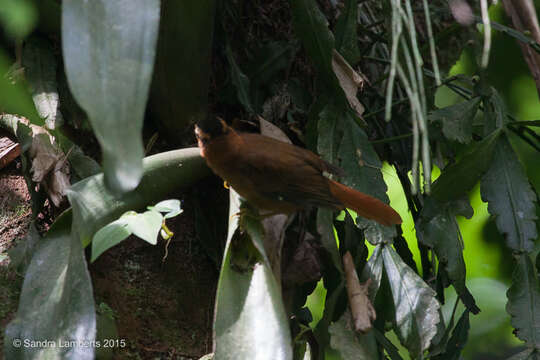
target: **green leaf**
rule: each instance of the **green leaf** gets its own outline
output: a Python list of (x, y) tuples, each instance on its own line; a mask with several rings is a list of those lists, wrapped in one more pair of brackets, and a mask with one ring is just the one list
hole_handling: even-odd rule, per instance
[(250, 80), (242, 71), (237, 64), (234, 58), (230, 45), (227, 44), (226, 49), (226, 55), (228, 63), (229, 63), (232, 80), (232, 82), (236, 89), (237, 97), (240, 102), (249, 113), (254, 113), (253, 108), (251, 104), (250, 93)]
[(117, 194), (133, 190), (138, 184), (142, 175), (142, 158), (144, 154), (141, 132), (152, 72), (156, 48), (160, 10), (160, 0), (111, 1), (101, 0), (92, 1), (78, 0), (69, 0), (62, 3), (62, 46), (66, 72), (70, 88), (76, 100), (87, 113), (93, 129), (102, 147), (107, 187)]
[(361, 277), (361, 281), (365, 283), (368, 279), (372, 279), (368, 290), (368, 294), (370, 299), (373, 304), (380, 286), (383, 272), (383, 266), (382, 249), (385, 245), (377, 245), (374, 250), (364, 267)]
[(335, 77), (331, 66), (332, 56), (332, 51), (334, 48), (334, 38), (331, 32), (328, 28), (328, 22), (318, 6), (316, 0), (291, 0), (292, 21), (295, 31), (302, 42), (319, 75), (321, 75), (329, 87), (334, 87), (337, 81)]
[(440, 264), (445, 270), (451, 282), (462, 301), (472, 313), (477, 314), (480, 310), (476, 305), (474, 298), (467, 288), (465, 283), (466, 277), (466, 271), (465, 262), (463, 256), (464, 245), (460, 230), (454, 215), (450, 209), (450, 205), (441, 205), (431, 198), (427, 198), (424, 205), (421, 215), (420, 220), (417, 225), (417, 234), (420, 241), (427, 246), (434, 249)]
[(127, 228), (131, 233), (153, 245), (157, 244), (157, 238), (162, 225), (163, 217), (160, 213), (152, 210), (150, 210), (143, 213), (128, 212), (121, 217), (127, 224)]
[(26, 0), (0, 0), (0, 23), (8, 35), (15, 38), (22, 39), (29, 35), (37, 23), (38, 17), (37, 11), (32, 1)]
[(59, 110), (59, 97), (57, 89), (56, 72), (57, 65), (55, 57), (52, 51), (52, 44), (46, 40), (34, 37), (25, 42), (23, 53), (23, 65), (25, 69), (25, 77), (30, 87), (34, 104), (41, 118), (45, 119), (45, 126), (50, 129), (55, 129), (63, 124), (63, 117)]
[(41, 237), (35, 225), (33, 220), (28, 227), (28, 232), (24, 239), (14, 247), (8, 251), (9, 257), (11, 260), (9, 265), (17, 269), (23, 274), (30, 263), (35, 251), (36, 247), (41, 239)]
[(343, 179), (343, 183), (348, 186), (377, 198), (386, 203), (390, 202), (386, 193), (387, 187), (381, 172), (382, 164), (377, 154), (370, 143), (366, 134), (354, 121), (349, 113), (345, 113), (340, 124), (340, 128), (343, 133), (343, 137), (339, 146), (338, 157), (341, 161), (340, 166), (347, 171)]
[(437, 200), (442, 203), (456, 199), (468, 193), (490, 166), (496, 144), (498, 139), (501, 134), (501, 130), (496, 130), (481, 141), (468, 146), (458, 162), (444, 168), (440, 176), (434, 183), (432, 189), (432, 196)]
[(253, 83), (261, 84), (265, 84), (275, 79), (279, 72), (287, 68), (292, 60), (293, 54), (293, 48), (289, 43), (278, 41), (274, 41), (263, 45), (258, 49), (253, 61), (256, 66), (253, 70), (249, 71), (249, 77), (253, 79)]
[(481, 99), (480, 97), (476, 97), (469, 100), (457, 103), (453, 105), (432, 112), (429, 116), (430, 121), (438, 122), (442, 123), (442, 132), (447, 139), (458, 141), (462, 143), (468, 143), (472, 141), (473, 121), (479, 107)]
[(173, 191), (178, 191), (191, 185), (205, 175), (209, 174), (209, 170), (199, 152), (199, 148), (188, 148), (158, 154), (145, 158), (143, 163), (144, 167), (144, 173), (140, 184), (135, 191), (116, 197), (105, 188), (103, 173), (85, 179), (73, 185), (67, 195), (73, 208), (73, 230), (77, 235), (84, 246), (89, 244), (95, 232), (116, 219), (125, 212), (131, 210), (137, 210), (149, 204), (161, 200)]
[(535, 205), (536, 197), (530, 185), (526, 175), (515, 153), (506, 136), (502, 136), (498, 141), (494, 151), (492, 165), (482, 179), (481, 186), (482, 201), (488, 202), (488, 212), (495, 217), (496, 225), (500, 232), (505, 235), (507, 246), (514, 250), (521, 251), (531, 251), (534, 247), (534, 241), (538, 235), (536, 228), (535, 221), (537, 219)]
[[(262, 226), (253, 216), (245, 215), (242, 219), (242, 229), (238, 228), (238, 216), (230, 216), (229, 233), (219, 279), (216, 298), (216, 309), (214, 325), (215, 337), (215, 350), (214, 359), (256, 359), (260, 358), (275, 359), (292, 359), (292, 345), (288, 321), (282, 301), (281, 292), (264, 251), (263, 241), (264, 233)], [(233, 257), (237, 256), (233, 238), (238, 239), (238, 231), (244, 231), (240, 237), (247, 242), (252, 242), (252, 248), (256, 250), (258, 260), (250, 266), (240, 270), (232, 264)], [(239, 212), (239, 198), (231, 189), (230, 213), (235, 214)]]
[(508, 121), (506, 108), (503, 100), (497, 91), (494, 87), (489, 87), (487, 96), (484, 96), (483, 104), (484, 106), (484, 133), (488, 134), (492, 132), (497, 129), (501, 129)]
[(370, 360), (379, 358), (377, 346), (373, 332), (368, 333), (364, 335), (357, 334), (351, 326), (352, 318), (349, 310), (347, 309), (340, 318), (340, 319), (329, 326), (330, 340), (330, 346), (338, 352), (343, 360)]
[(507, 292), (508, 303), (505, 310), (511, 315), (511, 323), (515, 330), (515, 335), (529, 346), (537, 348), (540, 348), (540, 282), (534, 266), (528, 254), (522, 253), (517, 260), (517, 264), (512, 277), (512, 285)]
[[(64, 212), (55, 222), (43, 240), (39, 243), (25, 276), (16, 317), (6, 328), (4, 355), (9, 359), (36, 359), (40, 358), (84, 360), (94, 358), (94, 346), (59, 346), (70, 342), (81, 344), (90, 344), (95, 340), (96, 326), (95, 311), (90, 276), (88, 272), (83, 249), (78, 238), (70, 235), (71, 216), (69, 212)], [(24, 341), (47, 340), (52, 342), (55, 346), (25, 346)], [(15, 338), (23, 342), (21, 347), (13, 346)]]
[(338, 156), (338, 148), (341, 135), (339, 131), (340, 113), (339, 109), (332, 103), (327, 103), (319, 114), (319, 119), (317, 125), (317, 131), (318, 135), (317, 144), (317, 153), (326, 161), (337, 166)]
[(406, 265), (392, 248), (388, 246), (384, 246), (382, 250), (382, 255), (384, 262), (384, 266), (388, 279), (392, 294), (395, 310), (394, 330), (401, 342), (409, 351), (412, 357), (417, 357), (427, 349), (430, 345), (431, 341), (437, 332), (437, 325), (441, 320), (438, 312), (440, 305), (436, 298), (436, 293), (410, 268)]
[(458, 321), (447, 344), (446, 348), (446, 352), (442, 355), (435, 358), (438, 360), (459, 360), (461, 357), (461, 352), (464, 348), (466, 344), (468, 339), (468, 335), (470, 327), (469, 318), (469, 311), (465, 310)]
[(152, 210), (163, 213), (167, 213), (164, 216), (165, 219), (174, 217), (178, 215), (184, 211), (181, 208), (181, 204), (180, 200), (176, 199), (170, 199), (159, 202), (154, 206), (149, 206), (147, 210)]
[(96, 232), (92, 240), (92, 251), (91, 262), (94, 262), (102, 253), (116, 245), (130, 236), (132, 232), (128, 228), (127, 219), (121, 218), (105, 226)]
[(357, 17), (358, 2), (354, 0), (345, 0), (345, 6), (337, 22), (335, 31), (336, 35), (336, 48), (339, 52), (350, 64), (354, 65), (360, 60), (361, 56), (358, 44), (357, 24), (358, 26)]
[(44, 122), (39, 116), (36, 110), (31, 96), (24, 81), (20, 78), (12, 79), (9, 73), (10, 69), (10, 64), (8, 58), (0, 47), (0, 112), (1, 112), (23, 116), (30, 120), (31, 123), (42, 126)]

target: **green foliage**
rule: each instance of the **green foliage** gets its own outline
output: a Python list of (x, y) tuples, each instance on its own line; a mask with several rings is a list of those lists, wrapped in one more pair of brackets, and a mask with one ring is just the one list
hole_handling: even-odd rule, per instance
[[(533, 251), (538, 249), (537, 189), (530, 185), (530, 171), (521, 165), (518, 141), (539, 151), (538, 120), (525, 122), (514, 119), (486, 73), (442, 79), (444, 85), (465, 99), (437, 110), (433, 94), (440, 85), (435, 48), (452, 51), (453, 42), (470, 36), (472, 54), (479, 55), (479, 38), (472, 28), (450, 27), (446, 2), (414, 3), (408, 1), (345, 1), (339, 11), (330, 1), (324, 9), (316, 0), (290, 0), (290, 7), (269, 6), (287, 10), (290, 18), (267, 18), (262, 2), (251, 3), (223, 2), (215, 13), (214, 2), (162, 4), (157, 1), (97, 1), (67, 0), (62, 3), (62, 56), (52, 49), (55, 37), (27, 37), (37, 22), (31, 3), (0, 0), (0, 22), (8, 35), (25, 44), (14, 68), (0, 48), (0, 73), (0, 95), (1, 123), (18, 136), (24, 150), (23, 165), (33, 197), (35, 217), (44, 203), (43, 192), (36, 192), (30, 173), (31, 128), (15, 113), (51, 130), (78, 180), (67, 193), (72, 208), (60, 215), (42, 239), (33, 225), (25, 241), (10, 253), (14, 265), (27, 268), (18, 313), (6, 330), (6, 358), (56, 357), (89, 360), (96, 355), (91, 347), (49, 349), (13, 346), (13, 340), (21, 338), (63, 341), (94, 341), (96, 334), (96, 311), (83, 248), (92, 243), (91, 261), (132, 234), (155, 245), (160, 230), (167, 231), (163, 221), (181, 213), (179, 200), (168, 200), (149, 207), (175, 190), (187, 188), (209, 172), (196, 148), (166, 152), (143, 159), (142, 129), (150, 85), (154, 81), (150, 111), (171, 138), (182, 134), (189, 122), (206, 119), (208, 111), (251, 119), (262, 113), (334, 165), (344, 169), (340, 182), (388, 203), (387, 189), (381, 172), (383, 159), (392, 165), (403, 192), (412, 218), (418, 251), (404, 237), (405, 227), (385, 227), (361, 218), (338, 220), (332, 210), (319, 209), (297, 219), (262, 220), (231, 191), (228, 237), (221, 264), (214, 320), (215, 359), (298, 358), (379, 359), (423, 358), (460, 360), (474, 331), (474, 317), (483, 305), (467, 277), (464, 251), (467, 241), (456, 216), (474, 216), (467, 195), (477, 184), (506, 246), (513, 251), (516, 263), (506, 307), (517, 336), (528, 348), (511, 359), (532, 359), (538, 357), (540, 313), (539, 257)], [(378, 316), (367, 335), (354, 332), (342, 255), (352, 253), (354, 264)], [(103, 154), (103, 171), (64, 130), (67, 125), (79, 130), (61, 85), (63, 62), (71, 93), (87, 114)], [(321, 277), (326, 291), (322, 319), (314, 325), (305, 302), (319, 278), (287, 283), (290, 267)], [(519, 31), (494, 22), (493, 27), (539, 52), (539, 46)], [(445, 322), (442, 307), (449, 284), (456, 290), (458, 299), (450, 317)], [(337, 63), (350, 71), (351, 88), (343, 84)], [(442, 172), (430, 189), (432, 157)], [(218, 17), (217, 41), (212, 45), (214, 15)], [(458, 301), (466, 307), (459, 319), (455, 318)], [(426, 24), (416, 18), (421, 9), (427, 13)], [(420, 264), (415, 264), (412, 253), (419, 253)], [(162, 52), (151, 74), (158, 49)], [(199, 56), (191, 63), (184, 54)], [(196, 231), (208, 231), (200, 221)], [(209, 83), (212, 103), (207, 104)], [(173, 139), (188, 144), (192, 139)], [(39, 4), (40, 16), (46, 6)], [(365, 86), (360, 97), (355, 92)]]
[(62, 8), (62, 45), (66, 72), (70, 88), (75, 98), (88, 115), (95, 134), (102, 146), (105, 177), (108, 188), (117, 194), (132, 190), (138, 185), (142, 172), (142, 158), (144, 154), (141, 132), (150, 84), (156, 49), (159, 19), (159, 0), (121, 2), (91, 1), (67, 1)]

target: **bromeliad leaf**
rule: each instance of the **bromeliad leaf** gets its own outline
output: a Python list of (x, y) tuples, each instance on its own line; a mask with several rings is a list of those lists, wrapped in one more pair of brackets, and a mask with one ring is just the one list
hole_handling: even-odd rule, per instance
[(507, 293), (508, 302), (505, 310), (511, 315), (511, 321), (512, 325), (515, 329), (515, 333), (518, 338), (526, 342), (529, 347), (535, 347), (537, 350), (540, 346), (540, 286), (539, 279), (534, 266), (528, 254), (522, 253), (517, 260), (517, 264), (513, 274), (512, 284)]
[(53, 53), (51, 44), (44, 40), (37, 38), (33, 38), (26, 42), (23, 51), (23, 65), (25, 69), (25, 76), (30, 86), (33, 100), (40, 117), (44, 119), (48, 129), (54, 129), (63, 124), (63, 117), (59, 110), (59, 97), (57, 89), (56, 74), (56, 70), (57, 64)]
[[(229, 233), (219, 279), (216, 300), (216, 309), (214, 325), (215, 337), (215, 352), (214, 359), (264, 359), (292, 360), (292, 351), (289, 324), (281, 298), (279, 286), (274, 276), (263, 246), (264, 232), (260, 223), (252, 216), (242, 216), (242, 229), (239, 229), (238, 216), (232, 216), (229, 225)], [(232, 265), (235, 249), (233, 243), (235, 237), (244, 239), (252, 244), (242, 244), (238, 246), (249, 247), (251, 252), (255, 251), (257, 260), (240, 271)], [(230, 213), (235, 214), (239, 212), (239, 199), (237, 194), (231, 190)], [(238, 236), (239, 231), (244, 235)]]
[(468, 192), (474, 186), (489, 167), (497, 141), (503, 130), (496, 130), (478, 143), (470, 145), (464, 153), (459, 161), (445, 168), (440, 176), (434, 183), (432, 189), (432, 196), (437, 200), (442, 203), (459, 198)]
[(125, 219), (121, 218), (105, 226), (97, 232), (94, 236), (92, 240), (92, 251), (91, 262), (94, 262), (102, 253), (123, 241), (129, 236), (131, 235), (131, 231), (128, 229), (128, 225)]
[(144, 155), (141, 132), (150, 84), (156, 48), (160, 9), (160, 0), (96, 1), (70, 0), (62, 3), (62, 45), (68, 82), (75, 98), (88, 115), (96, 136), (102, 146), (107, 187), (117, 194), (133, 190), (138, 184), (142, 175), (142, 159)]
[(473, 121), (478, 109), (481, 100), (480, 96), (452, 105), (435, 111), (429, 115), (429, 119), (434, 122), (440, 122), (442, 125), (442, 132), (447, 139), (458, 141), (462, 143), (469, 143), (472, 139)]
[(412, 357), (417, 357), (430, 346), (431, 341), (437, 332), (437, 325), (440, 321), (439, 312), (440, 305), (436, 298), (436, 293), (410, 268), (406, 265), (392, 248), (385, 245), (382, 249), (382, 255), (384, 263), (384, 267), (387, 275), (395, 308), (394, 330), (401, 342), (409, 351)]
[(488, 202), (488, 210), (495, 218), (497, 227), (501, 233), (506, 235), (506, 245), (512, 249), (519, 251), (531, 251), (534, 246), (534, 241), (538, 236), (535, 223), (536, 217), (535, 203), (536, 197), (532, 190), (525, 173), (515, 153), (506, 136), (502, 136), (498, 141), (494, 150), (493, 161), (488, 171), (482, 179), (481, 186), (481, 194), (483, 201)]
[[(94, 358), (94, 348), (90, 346), (59, 346), (59, 344), (91, 344), (95, 341), (96, 327), (95, 312), (91, 282), (80, 240), (70, 234), (71, 217), (69, 212), (64, 212), (51, 227), (44, 239), (38, 243), (33, 257), (27, 269), (16, 318), (6, 327), (5, 357), (11, 359), (58, 359), (89, 360)], [(15, 347), (17, 340), (26, 341), (50, 341), (57, 346), (46, 346), (32, 345)]]

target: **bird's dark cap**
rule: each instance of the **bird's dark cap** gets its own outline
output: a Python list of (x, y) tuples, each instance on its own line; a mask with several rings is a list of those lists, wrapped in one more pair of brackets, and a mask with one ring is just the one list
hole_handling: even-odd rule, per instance
[(203, 132), (212, 138), (226, 133), (229, 131), (229, 127), (225, 121), (220, 117), (214, 117), (212, 118), (207, 118), (197, 123), (197, 127)]

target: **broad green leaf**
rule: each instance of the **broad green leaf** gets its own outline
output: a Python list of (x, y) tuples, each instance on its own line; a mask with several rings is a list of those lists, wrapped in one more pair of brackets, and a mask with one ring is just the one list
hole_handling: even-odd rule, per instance
[(41, 239), (41, 237), (35, 225), (33, 220), (28, 227), (28, 232), (24, 239), (15, 246), (8, 251), (9, 257), (11, 259), (10, 266), (17, 268), (19, 272), (24, 273), (26, 269), (30, 263), (35, 251), (36, 247)]
[(534, 241), (538, 236), (535, 223), (536, 218), (536, 211), (535, 207), (536, 197), (530, 185), (527, 177), (515, 153), (506, 136), (502, 136), (498, 141), (494, 151), (492, 165), (481, 180), (481, 192), (482, 200), (488, 203), (488, 212), (495, 217), (496, 225), (500, 232), (505, 235), (507, 246), (514, 250), (521, 251), (531, 251), (534, 247)]
[(63, 124), (63, 118), (59, 108), (59, 97), (57, 89), (56, 73), (57, 63), (54, 55), (52, 51), (52, 44), (44, 39), (33, 37), (25, 43), (23, 51), (23, 65), (25, 69), (25, 76), (31, 90), (33, 100), (40, 117), (44, 119), (46, 127), (50, 129), (55, 129)]
[(435, 111), (429, 115), (429, 120), (442, 123), (442, 132), (447, 139), (458, 141), (462, 143), (469, 143), (472, 139), (473, 121), (479, 107), (481, 99), (480, 97), (476, 97)]
[(375, 197), (388, 204), (387, 188), (381, 172), (382, 164), (378, 156), (369, 141), (367, 136), (363, 130), (355, 123), (350, 114), (345, 113), (340, 124), (340, 128), (343, 133), (343, 137), (339, 146), (338, 156), (341, 160), (340, 166), (347, 171), (342, 182), (346, 185), (360, 191)]
[(163, 199), (173, 191), (178, 191), (191, 185), (205, 175), (209, 174), (209, 170), (199, 152), (199, 148), (188, 148), (158, 154), (145, 158), (143, 162), (144, 168), (144, 174), (139, 185), (135, 191), (116, 197), (105, 188), (103, 173), (85, 179), (73, 185), (67, 195), (73, 208), (73, 230), (77, 235), (84, 246), (88, 245), (94, 233), (107, 224), (115, 220), (126, 211), (139, 209), (149, 204)]
[(358, 14), (357, 16), (358, 2), (355, 0), (345, 0), (345, 6), (337, 22), (335, 31), (336, 35), (336, 48), (339, 52), (350, 64), (354, 65), (359, 61), (361, 56), (358, 46), (358, 42), (359, 38), (357, 32), (358, 21), (357, 23)]
[(333, 87), (337, 83), (331, 66), (332, 54), (334, 47), (334, 36), (328, 28), (328, 22), (315, 0), (291, 0), (292, 21), (296, 33), (302, 42), (319, 75), (323, 77), (328, 86)]
[[(0, 47), (0, 112), (1, 112), (23, 116), (30, 120), (31, 123), (38, 125), (44, 125), (43, 121), (39, 116), (36, 110), (31, 96), (24, 81), (18, 77), (12, 79), (10, 73), (9, 75), (10, 65), (8, 58)], [(11, 2), (15, 0), (8, 0)]]
[(441, 355), (436, 357), (437, 360), (459, 360), (461, 357), (461, 352), (464, 348), (466, 344), (468, 339), (468, 335), (470, 327), (469, 318), (469, 311), (465, 310), (458, 321), (447, 344), (445, 353)]
[(341, 135), (339, 131), (340, 113), (339, 109), (332, 103), (327, 103), (319, 114), (319, 119), (317, 125), (317, 131), (318, 135), (317, 144), (317, 153), (326, 161), (337, 166), (337, 159), (339, 142)]
[(515, 328), (515, 335), (531, 347), (540, 348), (540, 281), (533, 264), (528, 254), (522, 253), (517, 260), (517, 264), (512, 277), (512, 285), (507, 292), (508, 303), (505, 310), (510, 314), (512, 326)]
[(228, 63), (229, 63), (232, 80), (232, 82), (236, 89), (237, 97), (240, 102), (244, 107), (247, 112), (254, 113), (253, 108), (251, 104), (250, 91), (250, 79), (242, 71), (236, 62), (233, 55), (230, 45), (227, 45), (225, 51)]
[(160, 213), (152, 210), (148, 210), (143, 213), (129, 212), (120, 217), (127, 223), (127, 229), (136, 236), (144, 240), (153, 245), (157, 244), (157, 238), (162, 225), (163, 217)]
[(87, 113), (93, 129), (102, 147), (107, 187), (117, 194), (133, 190), (138, 184), (142, 175), (142, 158), (144, 154), (141, 132), (156, 49), (160, 9), (160, 0), (119, 0), (115, 1), (97, 0), (93, 1), (77, 0), (69, 0), (62, 3), (62, 46), (66, 72), (70, 88), (76, 100)]
[(343, 360), (371, 360), (379, 358), (377, 346), (373, 332), (370, 332), (364, 335), (358, 334), (356, 333), (351, 325), (352, 321), (352, 318), (349, 310), (347, 309), (340, 318), (340, 319), (329, 326), (330, 340), (330, 346), (338, 352)]
[(466, 271), (465, 262), (463, 256), (464, 245), (460, 230), (454, 215), (450, 210), (450, 205), (441, 205), (431, 198), (427, 198), (421, 214), (420, 220), (417, 225), (417, 234), (420, 241), (425, 245), (433, 249), (439, 261), (440, 266), (444, 267), (449, 278), (460, 298), (470, 311), (475, 314), (480, 311), (476, 305), (474, 298), (467, 288), (465, 283), (466, 277)]
[(14, 38), (21, 39), (25, 38), (32, 31), (38, 20), (38, 13), (32, 1), (28, 0), (0, 0), (0, 27), (4, 29), (8, 35)]
[(169, 199), (160, 202), (153, 206), (149, 206), (148, 209), (163, 213), (167, 213), (164, 216), (165, 219), (174, 217), (178, 215), (184, 211), (181, 208), (181, 204), (180, 200), (176, 199)]
[(382, 255), (386, 272), (391, 290), (395, 309), (394, 329), (400, 341), (409, 351), (412, 357), (417, 357), (427, 349), (430, 345), (431, 341), (437, 332), (437, 325), (441, 320), (438, 312), (440, 305), (436, 298), (436, 293), (410, 268), (406, 265), (392, 248), (385, 245), (382, 249)]
[[(262, 226), (253, 216), (246, 215), (242, 217), (242, 229), (238, 224), (238, 216), (232, 215), (229, 224), (229, 233), (219, 279), (216, 298), (216, 309), (214, 325), (215, 339), (215, 350), (214, 359), (218, 360), (227, 359), (292, 359), (292, 345), (288, 321), (282, 301), (279, 285), (274, 276), (267, 257), (264, 251), (263, 241), (264, 233)], [(249, 241), (256, 250), (255, 259), (259, 259), (240, 270), (233, 263), (233, 258), (238, 256), (239, 246), (250, 246)], [(239, 211), (239, 197), (231, 190), (230, 213), (236, 215)], [(240, 237), (247, 243), (239, 245), (232, 243)]]
[[(94, 358), (94, 346), (60, 346), (69, 342), (84, 344), (92, 343), (95, 339), (96, 327), (95, 312), (91, 282), (87, 267), (83, 249), (78, 238), (70, 235), (71, 216), (69, 212), (65, 212), (55, 222), (43, 240), (39, 242), (25, 276), (16, 317), (6, 328), (4, 355), (8, 359), (66, 359), (81, 360)], [(50, 340), (55, 346), (23, 346), (17, 347), (13, 346), (15, 338), (23, 341)]]
[(440, 176), (434, 183), (432, 187), (432, 196), (441, 203), (457, 199), (466, 194), (480, 179), (485, 172), (489, 168), (498, 139), (501, 134), (501, 130), (496, 130), (480, 142), (469, 145), (459, 160), (455, 163), (444, 168)]
[(126, 219), (121, 218), (105, 226), (96, 232), (92, 240), (92, 251), (91, 262), (93, 262), (104, 252), (110, 248), (118, 244), (130, 236), (132, 232), (128, 229), (128, 225)]

